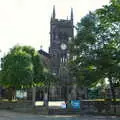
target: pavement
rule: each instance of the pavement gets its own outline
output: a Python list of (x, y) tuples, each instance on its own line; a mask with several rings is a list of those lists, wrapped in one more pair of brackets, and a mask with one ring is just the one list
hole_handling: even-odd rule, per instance
[(87, 115), (77, 116), (73, 115), (71, 116), (63, 115), (65, 116), (61, 115), (43, 115), (33, 114), (23, 113), (13, 112), (5, 110), (0, 110), (0, 120), (120, 120), (120, 117), (112, 116), (97, 116)]

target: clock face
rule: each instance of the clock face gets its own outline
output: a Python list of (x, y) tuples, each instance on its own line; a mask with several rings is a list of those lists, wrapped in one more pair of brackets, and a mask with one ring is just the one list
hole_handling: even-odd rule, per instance
[(64, 43), (62, 43), (60, 47), (61, 47), (62, 50), (66, 50), (67, 49), (67, 45)]

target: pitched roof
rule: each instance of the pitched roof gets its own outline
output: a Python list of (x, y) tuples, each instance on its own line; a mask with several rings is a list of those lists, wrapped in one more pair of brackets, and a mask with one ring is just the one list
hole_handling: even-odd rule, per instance
[(44, 56), (49, 58), (50, 56), (50, 54), (41, 49), (37, 51)]

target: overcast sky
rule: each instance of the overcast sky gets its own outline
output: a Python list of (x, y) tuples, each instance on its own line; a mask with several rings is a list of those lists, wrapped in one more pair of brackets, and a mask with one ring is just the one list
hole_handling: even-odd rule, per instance
[(65, 18), (65, 19), (70, 16), (70, 11), (71, 7), (73, 8), (74, 12), (74, 24), (81, 20), (79, 19), (89, 12), (101, 7), (101, 6), (109, 3), (109, 0), (0, 0), (0, 48), (2, 52), (1, 54), (5, 53), (12, 47), (17, 44), (24, 45), (28, 45), (32, 46), (38, 50), (42, 44), (44, 51), (48, 51), (49, 44), (50, 38), (49, 39), (50, 25), (50, 19), (52, 12), (52, 8), (54, 4), (56, 8), (56, 17), (61, 19)]

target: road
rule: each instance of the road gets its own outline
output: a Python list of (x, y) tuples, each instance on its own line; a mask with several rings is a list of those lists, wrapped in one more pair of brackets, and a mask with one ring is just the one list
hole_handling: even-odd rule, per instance
[(36, 114), (38, 115), (33, 114), (21, 113), (12, 112), (3, 110), (1, 111), (0, 109), (0, 120), (120, 120), (120, 117), (110, 116), (112, 117), (108, 116), (110, 117), (102, 116), (93, 116), (89, 115), (79, 116), (61, 116), (57, 115), (51, 116), (40, 115)]

